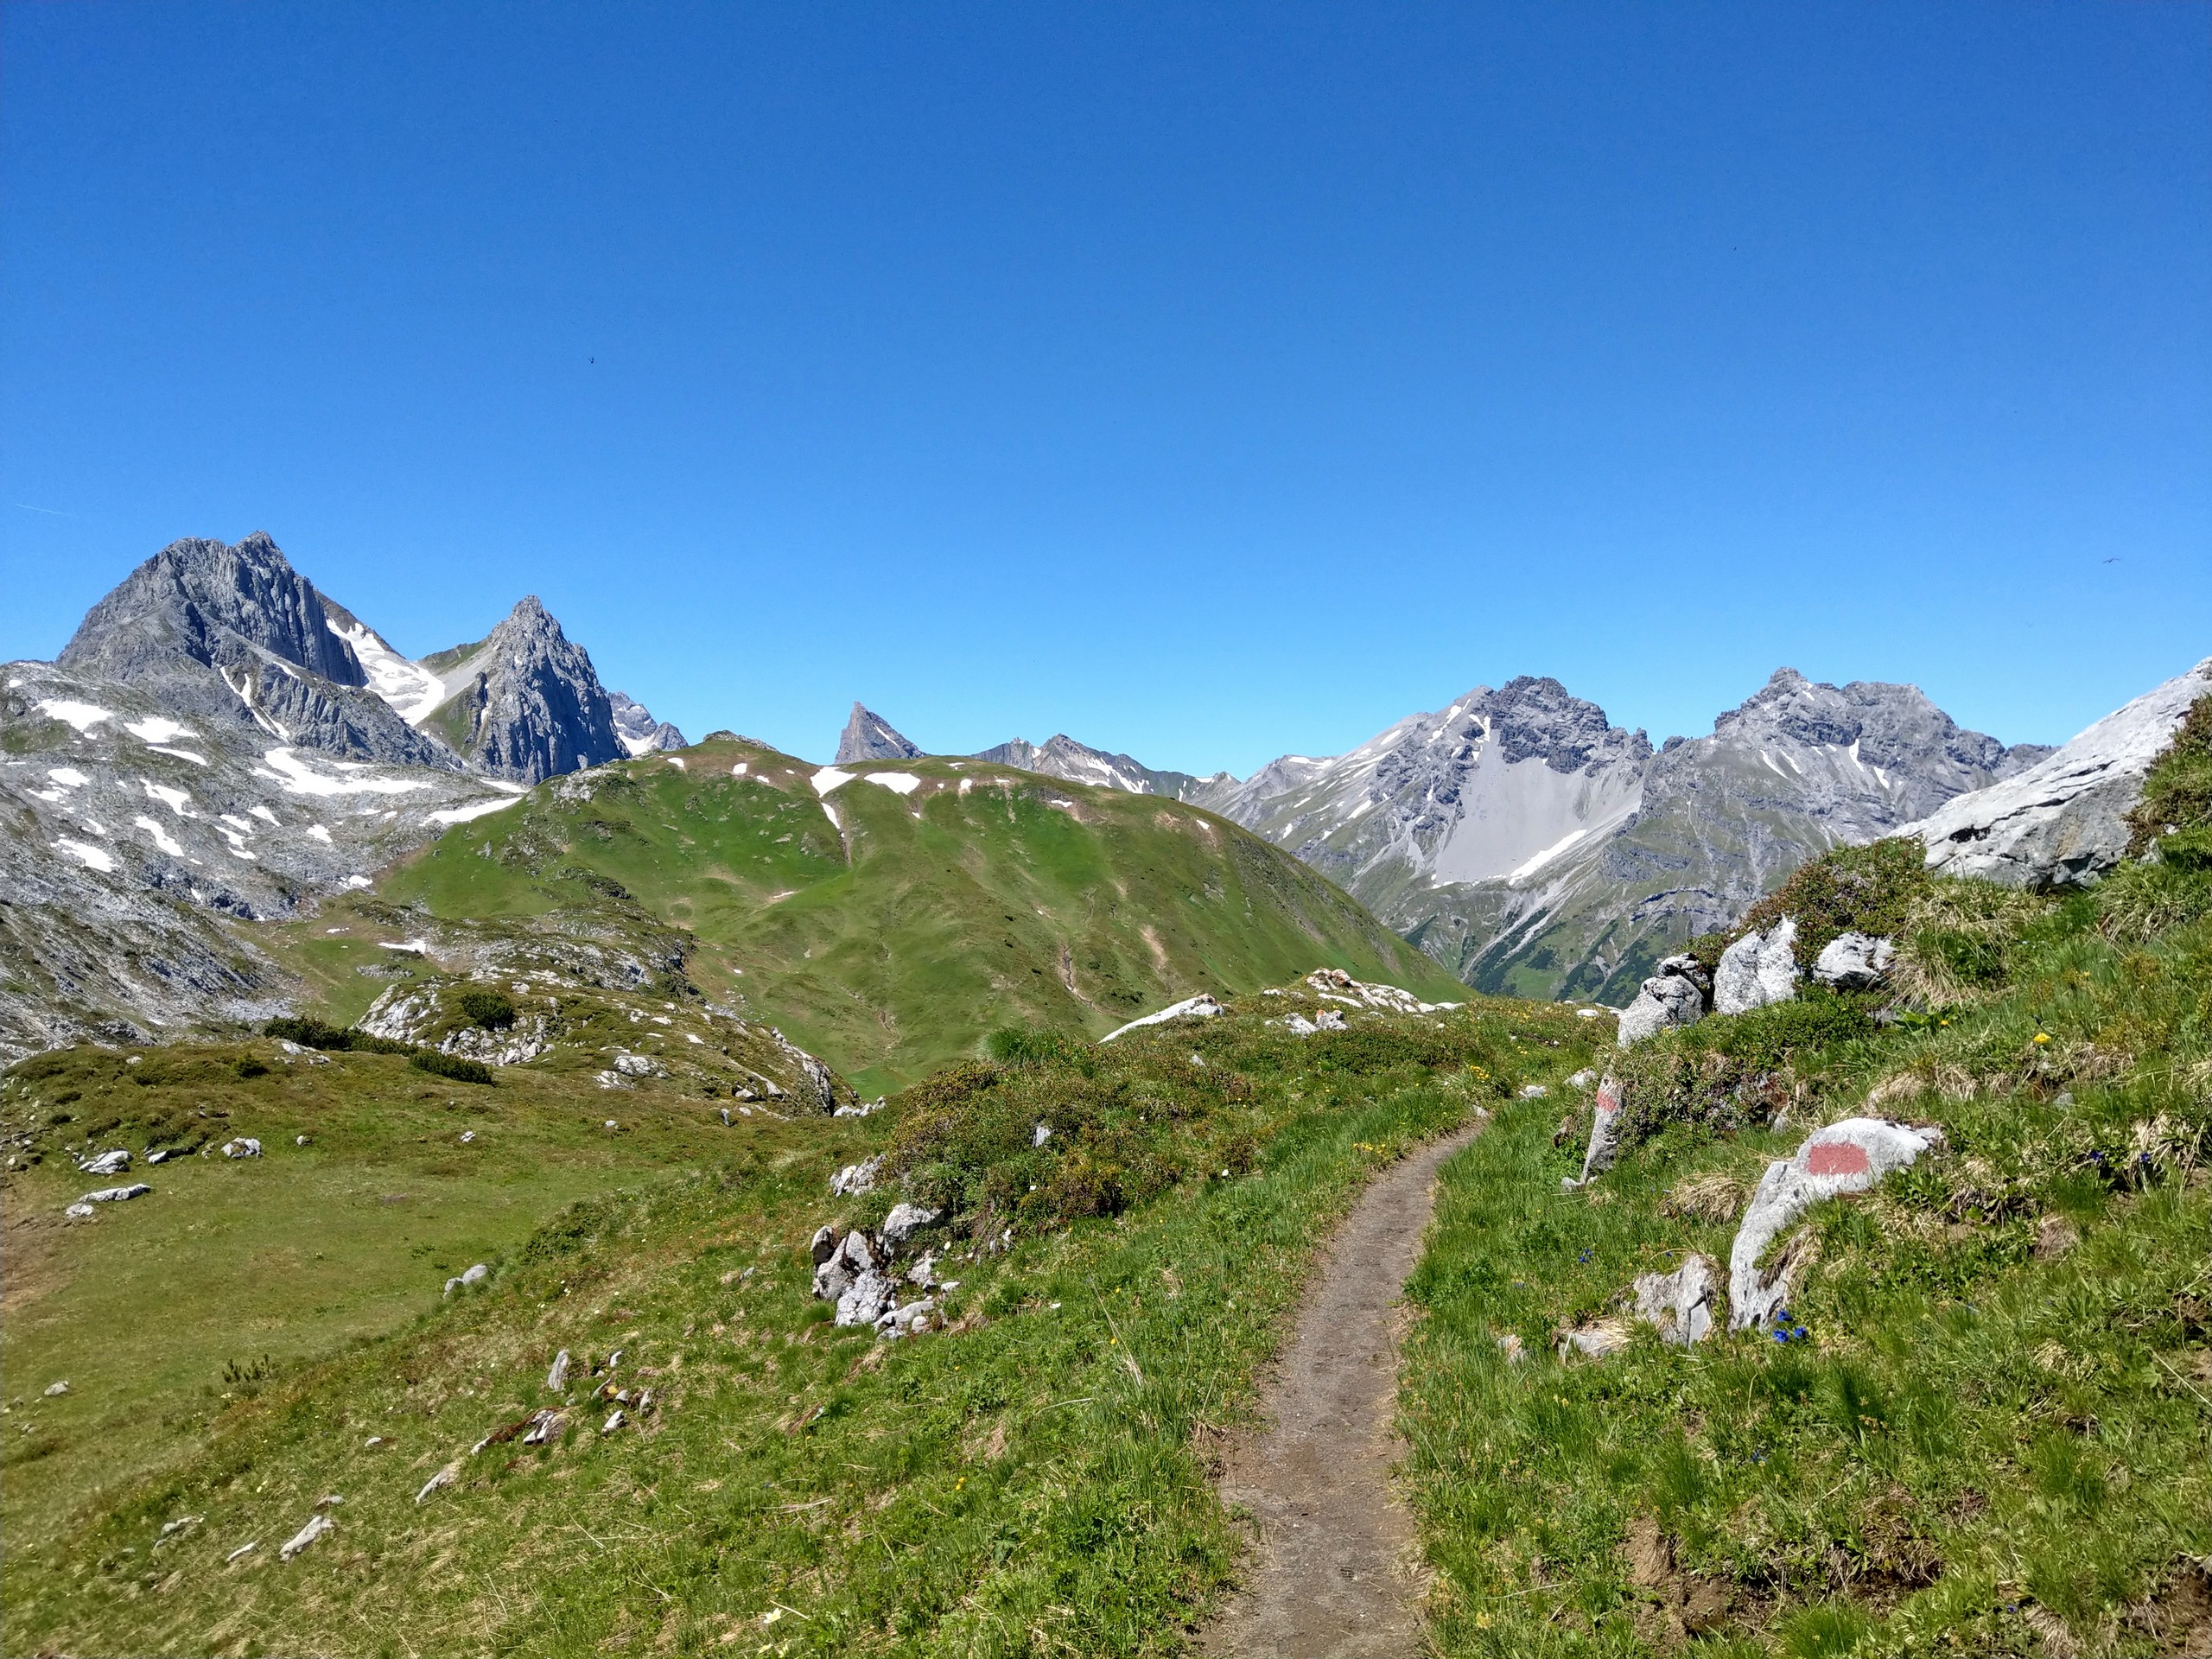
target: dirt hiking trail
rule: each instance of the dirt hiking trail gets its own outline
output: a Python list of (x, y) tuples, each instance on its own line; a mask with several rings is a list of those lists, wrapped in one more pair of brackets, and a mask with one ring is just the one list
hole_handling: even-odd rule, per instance
[(1377, 1176), (1333, 1239), (1300, 1307), (1295, 1333), (1276, 1365), (1262, 1402), (1267, 1429), (1231, 1453), (1219, 1491), (1224, 1503), (1248, 1507), (1258, 1526), (1249, 1581), (1205, 1634), (1204, 1651), (1224, 1659), (1411, 1659), (1421, 1649), (1413, 1520), (1391, 1494), (1390, 1472), (1402, 1449), (1393, 1431), (1402, 1287), (1420, 1257), (1440, 1166), (1480, 1132), (1478, 1122), (1418, 1149)]

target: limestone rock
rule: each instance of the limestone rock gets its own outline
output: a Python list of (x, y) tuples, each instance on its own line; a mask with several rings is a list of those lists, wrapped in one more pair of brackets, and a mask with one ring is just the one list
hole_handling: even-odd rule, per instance
[(1685, 954), (1663, 958), (1653, 976), (1643, 981), (1638, 996), (1620, 1016), (1617, 1037), (1618, 1046), (1624, 1049), (1664, 1029), (1693, 1025), (1704, 1017), (1711, 982), (1694, 957)]
[(1725, 1319), (1726, 1301), (1719, 1264), (1701, 1254), (1693, 1252), (1675, 1273), (1642, 1274), (1633, 1281), (1636, 1318), (1654, 1325), (1663, 1340), (1679, 1346), (1691, 1346), (1703, 1340), (1714, 1328), (1716, 1307)]
[(1871, 990), (1884, 982), (1895, 955), (1893, 943), (1886, 938), (1874, 938), (1855, 931), (1843, 933), (1822, 948), (1813, 969), (1814, 979), (1837, 990)]
[(2196, 700), (2212, 692), (2212, 658), (2209, 658), (2092, 725), (2039, 763), (1986, 787), (1957, 796), (1900, 830), (1924, 842), (1929, 868), (1950, 875), (1981, 877), (2014, 887), (2046, 887), (2093, 883), (2120, 861), (2131, 836), (2124, 817), (2140, 801), (2144, 778)]
[(1592, 1125), (1580, 1178), (1565, 1178), (1563, 1185), (1571, 1188), (1585, 1185), (1612, 1165), (1617, 1151), (1623, 1103), (1621, 1085), (1609, 1076), (1599, 1083), (1593, 1101)]
[(488, 1281), (491, 1271), (487, 1264), (479, 1263), (473, 1265), (459, 1275), (449, 1278), (445, 1281), (443, 1294), (449, 1296), (457, 1289), (472, 1289)]
[(942, 1211), (902, 1201), (893, 1206), (879, 1230), (882, 1243), (893, 1253), (903, 1250), (914, 1233), (934, 1224), (941, 1218)]
[(130, 1185), (101, 1189), (83, 1194), (78, 1202), (81, 1205), (90, 1205), (128, 1201), (149, 1193), (152, 1189), (147, 1183), (137, 1183)]
[(327, 1514), (318, 1513), (312, 1516), (302, 1529), (280, 1548), (280, 1559), (288, 1562), (327, 1533), (334, 1529), (335, 1524)]
[(1101, 1042), (1110, 1042), (1133, 1030), (1186, 1018), (1214, 1018), (1224, 1012), (1222, 1004), (1211, 994), (1201, 993), (1151, 1014), (1129, 1021), (1101, 1039)]
[(220, 1150), (226, 1159), (239, 1160), (257, 1158), (263, 1155), (261, 1143), (257, 1138), (242, 1137), (225, 1142)]
[(884, 1160), (880, 1154), (862, 1161), (841, 1167), (831, 1179), (830, 1185), (831, 1195), (840, 1197), (861, 1196), (873, 1190), (877, 1174)]
[(565, 1389), (571, 1362), (569, 1351), (564, 1348), (559, 1351), (548, 1373), (545, 1387), (550, 1391), (557, 1393)]
[(1785, 917), (1764, 933), (1754, 929), (1730, 945), (1720, 958), (1713, 984), (1713, 1012), (1734, 1014), (1793, 999), (1797, 972), (1793, 952), (1797, 930), (1794, 918)]
[(100, 1154), (80, 1163), (79, 1166), (81, 1173), (102, 1176), (119, 1174), (127, 1171), (132, 1160), (132, 1155), (127, 1149), (117, 1148)]
[(1554, 1337), (1554, 1346), (1562, 1357), (1576, 1355), (1592, 1359), (1602, 1359), (1624, 1349), (1630, 1344), (1631, 1333), (1628, 1322), (1616, 1319), (1588, 1321), (1559, 1331)]
[(1729, 1279), (1730, 1329), (1744, 1329), (1764, 1321), (1787, 1301), (1793, 1264), (1786, 1255), (1763, 1268), (1760, 1262), (1769, 1245), (1814, 1205), (1835, 1196), (1866, 1191), (1892, 1170), (1908, 1166), (1944, 1141), (1940, 1128), (1908, 1127), (1886, 1119), (1854, 1116), (1815, 1131), (1790, 1159), (1770, 1163), (1752, 1196), (1732, 1247)]

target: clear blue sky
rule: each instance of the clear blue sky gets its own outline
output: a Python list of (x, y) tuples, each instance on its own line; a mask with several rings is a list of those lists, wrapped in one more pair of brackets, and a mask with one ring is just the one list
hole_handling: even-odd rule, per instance
[(1961, 720), (2009, 740), (2054, 740), (2212, 652), (2212, 8), (2201, 0), (1881, 4), (973, 5), (9, 3), (0, 37), (0, 657), (51, 656), (99, 594), (171, 538), (267, 530), (322, 587), (416, 655), (480, 634), (524, 591), (541, 594), (605, 675), (694, 734), (725, 725), (822, 757), (856, 696), (939, 751), (1063, 730), (1163, 766), (1247, 771), (1280, 751), (1331, 752), (1479, 683), (1548, 672), (1654, 736), (1700, 733), (1783, 663), (1818, 677), (1914, 680)]

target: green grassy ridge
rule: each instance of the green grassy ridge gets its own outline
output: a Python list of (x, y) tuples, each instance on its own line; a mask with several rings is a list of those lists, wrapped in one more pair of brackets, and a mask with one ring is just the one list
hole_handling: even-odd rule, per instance
[[(817, 768), (740, 739), (715, 739), (673, 756), (654, 754), (542, 787), (518, 807), (452, 830), (429, 852), (385, 875), (376, 893), (387, 905), (418, 905), (448, 925), (576, 927), (595, 912), (632, 907), (690, 942), (685, 970), (705, 991), (779, 1026), (848, 1075), (864, 1094), (906, 1085), (945, 1063), (974, 1053), (989, 1029), (1023, 1022), (1093, 1038), (1148, 1010), (1201, 990), (1246, 993), (1325, 964), (1446, 999), (1458, 986), (1335, 887), (1284, 853), (1214, 816), (1177, 803), (1071, 785), (982, 763), (926, 760), (855, 769), (823, 806), (812, 785)], [(865, 781), (870, 770), (920, 777), (910, 795)]]
[[(1638, 1051), (1630, 1070), (1688, 1109), (1649, 1112), (1649, 1135), (1592, 1189), (1561, 1192), (1580, 1151), (1541, 1103), (1516, 1104), (1446, 1173), (1433, 1243), (1409, 1292), (1422, 1313), (1406, 1360), (1405, 1412), (1442, 1653), (1625, 1653), (1681, 1641), (1688, 1622), (1715, 1651), (1791, 1655), (2181, 1650), (2151, 1606), (2181, 1556), (2212, 1552), (2212, 924), (2189, 920), (2145, 943), (2111, 937), (2109, 893), (2039, 907), (1994, 894), (1978, 913), (2005, 917), (2012, 933), (1965, 1004), (1887, 1032), (1785, 1009), (1713, 1020)], [(1743, 1192), (1812, 1128), (1863, 1109), (1943, 1125), (1948, 1151), (1859, 1198), (1823, 1205), (1808, 1218), (1819, 1254), (1791, 1300), (1809, 1338), (1783, 1345), (1759, 1331), (1674, 1351), (1644, 1331), (1629, 1352), (1597, 1363), (1555, 1359), (1548, 1339), (1560, 1325), (1616, 1309), (1628, 1281), (1699, 1249), (1725, 1263)], [(1706, 1114), (1708, 1084), (1751, 1085), (1754, 1067), (1724, 1065), (1732, 1048), (1779, 1070), (1795, 1122), (1783, 1133)], [(1929, 977), (1944, 960), (1942, 928), (1908, 928), (1906, 976)], [(1734, 1181), (1731, 1220), (1699, 1219), (1698, 1192)], [(2071, 1250), (2036, 1249), (2046, 1224), (2079, 1234)], [(1928, 899), (1942, 914), (1973, 910), (1938, 883)], [(1496, 1339), (1516, 1334), (1533, 1357), (1512, 1364)]]
[[(137, 1051), (65, 1050), (21, 1063), (0, 1084), (0, 1133), (14, 1166), (0, 1177), (9, 1221), (6, 1344), (7, 1412), (0, 1417), (0, 1522), (15, 1549), (52, 1537), (148, 1472), (172, 1464), (225, 1412), (226, 1366), (313, 1364), (348, 1343), (380, 1338), (435, 1303), (443, 1279), (479, 1261), (498, 1262), (553, 1214), (580, 1198), (715, 1163), (768, 1120), (726, 1129), (714, 1108), (658, 1089), (614, 1095), (561, 1075), (503, 1068), (493, 1089), (430, 1077), (395, 1056), (340, 1052), (318, 1065), (259, 1040)], [(154, 1192), (76, 1224), (60, 1212), (86, 1190), (143, 1180)], [(137, 1155), (126, 1175), (92, 1178), (76, 1169), (77, 1154), (119, 1146)], [(261, 1159), (226, 1160), (215, 1148), (238, 1135), (262, 1141)], [(162, 1146), (204, 1154), (149, 1166), (143, 1154)], [(820, 1120), (793, 1134), (838, 1140)], [(50, 1401), (41, 1391), (59, 1378), (72, 1392)], [(267, 1069), (241, 1077), (241, 1060)]]
[[(825, 1198), (829, 1168), (895, 1134), (902, 1109), (880, 1118), (765, 1128), (719, 1170), (577, 1210), (509, 1255), (492, 1289), (235, 1403), (188, 1460), (52, 1547), (10, 1553), (8, 1600), (17, 1638), (52, 1648), (169, 1651), (931, 1653), (1173, 1652), (1230, 1577), (1237, 1546), (1208, 1479), (1221, 1433), (1249, 1420), (1257, 1366), (1279, 1339), (1314, 1249), (1377, 1166), (1517, 1085), (1586, 1060), (1586, 1027), (1565, 1011), (1487, 1006), (1453, 1016), (1355, 1016), (1352, 1030), (1299, 1040), (1264, 1025), (1282, 1003), (1255, 998), (1220, 1020), (1135, 1033), (1078, 1060), (1173, 1105), (1192, 1053), (1247, 1080), (1232, 1106), (1250, 1118), (1256, 1150), (1248, 1173), (1192, 1175), (1137, 1208), (1021, 1233), (1009, 1254), (953, 1265), (955, 1330), (893, 1344), (834, 1328), (808, 1292), (807, 1237), (823, 1219), (867, 1210)], [(447, 1460), (541, 1402), (551, 1355), (565, 1345), (583, 1367), (622, 1347), (625, 1376), (666, 1392), (642, 1432), (598, 1433), (602, 1410), (574, 1409), (568, 1435), (545, 1452), (495, 1448), (419, 1508), (414, 1493)], [(271, 1553), (333, 1491), (338, 1530), (289, 1566)], [(1427, 1039), (1456, 1033), (1448, 1067), (1409, 1063), (1394, 1033)], [(153, 1554), (158, 1527), (181, 1513), (207, 1519)], [(1219, 1125), (1210, 1116), (1166, 1114), (1203, 1139)], [(224, 1556), (256, 1536), (261, 1550), (227, 1567)], [(1046, 1080), (1061, 1060), (1013, 1069)]]

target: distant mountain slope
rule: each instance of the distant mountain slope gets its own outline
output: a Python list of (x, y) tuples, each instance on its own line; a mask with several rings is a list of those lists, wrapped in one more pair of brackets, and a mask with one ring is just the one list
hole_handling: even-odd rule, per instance
[(645, 706), (622, 692), (610, 690), (607, 694), (617, 737), (632, 756), (652, 751), (678, 750), (689, 746), (682, 732), (671, 723), (657, 720)]
[(1095, 786), (1182, 799), (1204, 781), (1190, 774), (1150, 769), (1128, 754), (1109, 753), (1088, 747), (1060, 733), (1039, 747), (1018, 737), (977, 753), (974, 759)]
[(980, 762), (937, 760), (821, 769), (758, 745), (719, 735), (677, 757), (647, 756), (541, 786), (520, 809), (461, 828), (378, 884), (379, 903), (416, 906), (462, 950), (468, 928), (589, 931), (593, 911), (634, 908), (696, 938), (686, 972), (709, 995), (779, 1025), (873, 1092), (969, 1053), (994, 1027), (1027, 1021), (1097, 1036), (1136, 1015), (1201, 990), (1253, 990), (1325, 963), (1440, 996), (1452, 982), (1330, 883), (1258, 838), (1187, 805), (1058, 783)]
[(2006, 776), (2048, 753), (1962, 730), (1913, 686), (1817, 684), (1785, 668), (1701, 740), (1671, 740), (1662, 753), (1552, 680), (1522, 677), (1495, 691), (1478, 687), (1441, 712), (1408, 717), (1342, 757), (1283, 757), (1243, 784), (1199, 786), (1192, 795), (1323, 869), (1466, 982), (1484, 990), (1624, 1001), (1658, 957), (1696, 933), (1729, 923), (1786, 873), (1830, 846), (1874, 840), (1955, 795)]
[(876, 760), (891, 760), (919, 758), (924, 752), (878, 715), (855, 701), (836, 750), (834, 765)]
[(495, 776), (530, 783), (621, 757), (629, 752), (615, 729), (613, 706), (584, 648), (570, 641), (534, 595), (524, 598), (484, 641), (426, 658), (422, 665), (439, 673), (444, 695), (422, 722), (477, 767)]
[(133, 685), (173, 716), (255, 731), (334, 754), (393, 764), (456, 768), (456, 757), (434, 740), (416, 731), (370, 688), (370, 677), (314, 585), (294, 569), (269, 536), (258, 531), (232, 546), (202, 539), (180, 539), (141, 565), (91, 610), (58, 658), (57, 665), (83, 679)]

